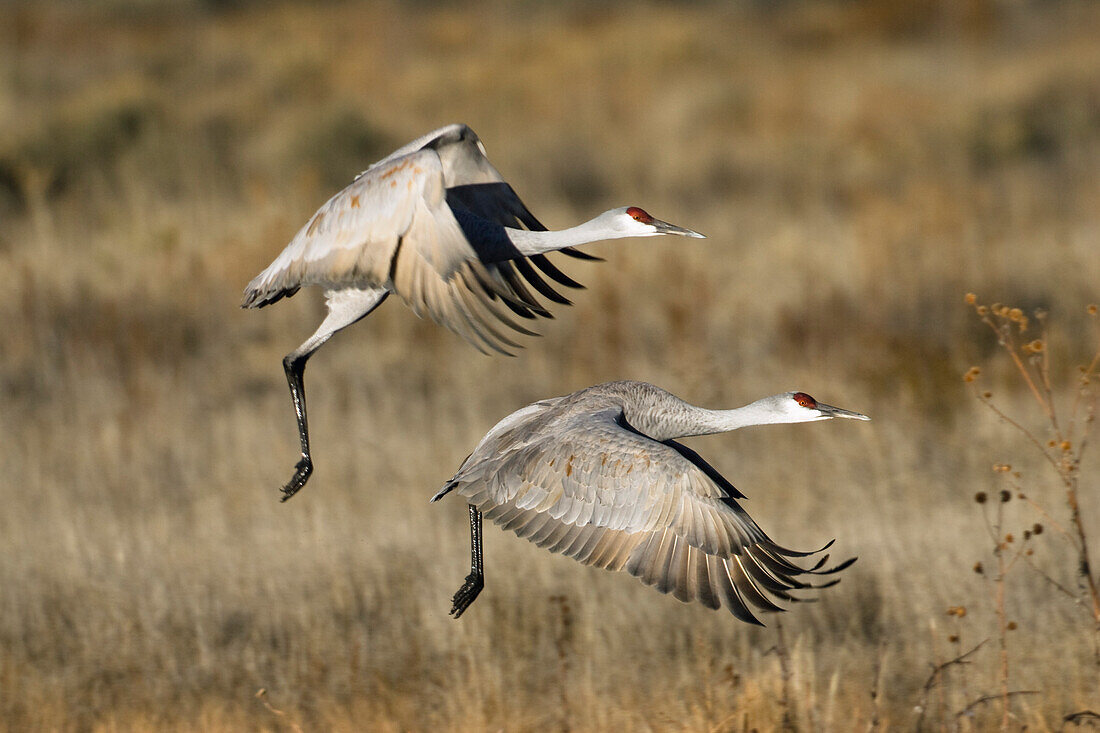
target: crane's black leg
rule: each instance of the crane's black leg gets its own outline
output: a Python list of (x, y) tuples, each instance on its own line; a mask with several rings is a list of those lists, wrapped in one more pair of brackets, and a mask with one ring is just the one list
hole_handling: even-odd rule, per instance
[(453, 604), (450, 614), (457, 619), (475, 600), (484, 586), (482, 534), (482, 513), (473, 505), (469, 505), (469, 511), (471, 542), (471, 572), (466, 578), (464, 583), (452, 598)]
[(301, 446), (301, 459), (295, 466), (295, 474), (281, 489), (283, 495), (281, 501), (285, 502), (300, 490), (308, 480), (313, 470), (313, 466), (310, 451), (304, 387), (304, 372), (305, 364), (312, 352), (295, 357), (296, 351), (284, 358), (283, 364), (289, 386), (294, 407)]
[(304, 368), (311, 355), (335, 333), (366, 316), (386, 298), (388, 291), (381, 289), (360, 290), (355, 288), (326, 292), (328, 314), (316, 332), (302, 345), (282, 359), (294, 407), (301, 446), (301, 458), (296, 465), (294, 475), (281, 489), (283, 503), (295, 495), (307, 482), (313, 470), (310, 448), (304, 387)]

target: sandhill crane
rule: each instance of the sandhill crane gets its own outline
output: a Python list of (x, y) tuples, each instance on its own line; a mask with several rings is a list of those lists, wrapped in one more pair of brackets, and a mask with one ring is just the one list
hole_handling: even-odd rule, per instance
[(362, 172), (350, 185), (325, 202), (278, 257), (246, 287), (242, 308), (260, 308), (297, 292), (302, 286), (323, 286), (328, 312), (316, 332), (282, 360), (296, 415), (302, 454), (291, 480), (282, 488), (284, 502), (304, 486), (313, 470), (309, 444), (303, 376), (306, 360), (335, 333), (368, 315), (393, 291), (421, 317), (426, 315), (465, 339), (484, 353), (520, 346), (498, 330), (501, 324), (527, 335), (537, 335), (501, 312), (496, 300), (520, 318), (552, 317), (524, 283), (554, 302), (569, 304), (534, 268), (564, 287), (582, 287), (553, 266), (544, 254), (555, 250), (580, 259), (600, 259), (572, 249), (578, 245), (610, 239), (671, 234), (701, 238), (702, 234), (655, 219), (638, 207), (614, 208), (579, 226), (551, 233), (534, 217), (485, 156), (485, 148), (468, 126), (454, 123), (414, 140)]
[(471, 532), (471, 572), (453, 599), (452, 616), (459, 617), (483, 589), (481, 514), (543, 548), (574, 558), (583, 564), (628, 572), (647, 584), (684, 602), (697, 601), (715, 610), (723, 605), (738, 619), (759, 625), (748, 604), (768, 612), (783, 610), (768, 597), (797, 602), (790, 590), (832, 586), (838, 580), (818, 585), (797, 580), (795, 576), (833, 574), (850, 565), (855, 558), (823, 570), (827, 555), (807, 569), (787, 559), (818, 554), (833, 543), (813, 552), (792, 551), (774, 543), (736, 501), (744, 496), (699, 455), (674, 439), (723, 432), (754, 425), (807, 422), (835, 418), (870, 419), (864, 415), (823, 404), (803, 392), (780, 393), (732, 410), (710, 410), (690, 405), (668, 392), (645, 382), (620, 381), (590, 387), (566, 396), (536, 402), (509, 415), (494, 426), (432, 501), (454, 491), (468, 500)]

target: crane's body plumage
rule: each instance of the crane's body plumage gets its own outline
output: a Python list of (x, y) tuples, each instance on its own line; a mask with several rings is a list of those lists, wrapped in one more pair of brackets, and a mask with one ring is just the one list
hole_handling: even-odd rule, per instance
[[(838, 417), (866, 417), (815, 402), (802, 393), (784, 393), (735, 410), (708, 410), (691, 405), (648, 383), (626, 381), (597, 385), (566, 396), (537, 402), (511, 414), (492, 428), (434, 500), (454, 491), (491, 520), (540, 546), (597, 567), (628, 572), (650, 585), (683, 601), (697, 601), (711, 608), (724, 606), (740, 619), (759, 624), (749, 605), (768, 611), (781, 610), (771, 599), (796, 600), (788, 591), (815, 586), (796, 579), (799, 575), (835, 572), (849, 563), (822, 571), (823, 560), (811, 568), (801, 568), (788, 559), (813, 554), (789, 550), (773, 542), (736, 501), (742, 494), (692, 450), (676, 442), (675, 438), (718, 432), (752, 424), (800, 422)], [(799, 406), (794, 397), (806, 397), (814, 407)]]
[(431, 318), (485, 353), (506, 353), (521, 346), (507, 333), (536, 334), (515, 320), (553, 317), (531, 290), (555, 303), (570, 303), (554, 287), (582, 287), (551, 264), (545, 253), (557, 251), (582, 259), (599, 259), (573, 249), (576, 245), (623, 237), (671, 234), (701, 238), (698, 233), (657, 220), (635, 207), (614, 209), (576, 227), (547, 232), (487, 159), (481, 141), (468, 126), (454, 123), (414, 140), (362, 172), (351, 184), (328, 200), (299, 231), (280, 255), (246, 287), (242, 307), (259, 308), (295, 294), (301, 287), (318, 286), (324, 290), (329, 313), (314, 334), (283, 360), (298, 420), (302, 457), (290, 482), (283, 487), (284, 500), (300, 490), (312, 472), (305, 408), (303, 373), (306, 360), (336, 332), (371, 313), (392, 291), (408, 304), (417, 315)]

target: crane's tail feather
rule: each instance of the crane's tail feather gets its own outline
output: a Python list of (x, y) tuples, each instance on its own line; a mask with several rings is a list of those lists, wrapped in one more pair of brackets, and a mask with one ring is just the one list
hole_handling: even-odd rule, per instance
[(430, 498), (430, 503), (437, 502), (459, 485), (458, 483), (452, 479), (445, 484), (437, 493)]
[(263, 290), (250, 285), (244, 292), (241, 308), (261, 308), (276, 302), (285, 297), (291, 297), (301, 288), (298, 286), (270, 291)]

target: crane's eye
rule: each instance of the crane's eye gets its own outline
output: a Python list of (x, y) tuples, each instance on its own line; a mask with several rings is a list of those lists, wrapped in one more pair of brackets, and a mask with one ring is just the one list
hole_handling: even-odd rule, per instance
[(648, 223), (653, 219), (647, 212), (640, 208), (636, 207), (629, 207), (626, 211), (627, 214), (637, 221), (644, 223)]
[(799, 392), (792, 395), (797, 404), (805, 408), (812, 409), (816, 408), (817, 404), (814, 398), (806, 393)]

